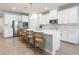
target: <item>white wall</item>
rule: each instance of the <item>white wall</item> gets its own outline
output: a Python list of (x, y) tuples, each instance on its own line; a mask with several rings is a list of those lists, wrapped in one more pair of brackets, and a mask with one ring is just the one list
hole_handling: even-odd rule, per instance
[(4, 17), (0, 16), (0, 33), (3, 33), (3, 18)]

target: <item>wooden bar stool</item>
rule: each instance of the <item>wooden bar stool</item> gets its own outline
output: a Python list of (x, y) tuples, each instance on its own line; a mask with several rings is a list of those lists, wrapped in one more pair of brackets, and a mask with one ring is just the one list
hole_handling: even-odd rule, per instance
[[(27, 37), (28, 38), (27, 41), (27, 47), (29, 47), (29, 44), (32, 43), (33, 43), (34, 37), (34, 32), (32, 31), (28, 31), (27, 34), (28, 34)], [(31, 42), (30, 43), (30, 41), (31, 41)]]
[(27, 43), (27, 38), (28, 40), (27, 36), (27, 32), (29, 31), (25, 30), (22, 30), (21, 39), (22, 37), (21, 41), (22, 39), (22, 42)]
[(35, 38), (34, 45), (35, 47), (34, 48), (36, 52), (37, 49), (35, 48), (39, 47), (40, 47), (41, 51), (42, 49), (42, 54), (44, 54), (45, 41), (44, 36), (43, 38), (43, 33), (41, 33), (35, 32), (34, 34)]
[(20, 41), (21, 39), (22, 34), (21, 36), (22, 33), (22, 29), (18, 29), (17, 31), (17, 35), (19, 38)]
[(27, 37), (27, 32), (29, 31), (25, 30), (21, 29), (22, 30), (18, 30), (19, 41), (20, 40), (22, 41), (20, 42), (25, 42), (26, 44), (27, 40), (26, 41)]
[[(31, 31), (29, 31), (28, 34), (27, 38), (28, 36), (28, 43), (27, 48), (29, 46), (30, 42), (30, 40), (32, 40), (32, 44), (34, 48), (34, 53), (37, 54), (37, 49), (38, 45), (43, 51), (44, 49), (45, 43), (44, 44), (45, 41), (43, 37), (43, 33), (39, 33)], [(44, 55), (44, 51), (42, 52)]]

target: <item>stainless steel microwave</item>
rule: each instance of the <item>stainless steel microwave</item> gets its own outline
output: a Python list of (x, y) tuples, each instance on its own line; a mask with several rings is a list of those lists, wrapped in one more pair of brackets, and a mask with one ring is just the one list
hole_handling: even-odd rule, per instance
[(49, 24), (58, 24), (58, 19), (53, 19), (55, 20), (49, 20)]

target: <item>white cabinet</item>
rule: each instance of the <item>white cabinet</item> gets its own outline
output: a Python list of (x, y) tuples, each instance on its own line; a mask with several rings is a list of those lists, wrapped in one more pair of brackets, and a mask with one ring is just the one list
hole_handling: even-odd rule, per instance
[(39, 24), (49, 24), (49, 14), (45, 14), (45, 15), (40, 16), (39, 20)]
[(37, 29), (39, 24), (38, 21), (38, 15), (37, 14), (33, 14), (30, 18), (29, 16), (29, 29)]
[(64, 41), (72, 43), (77, 44), (79, 43), (79, 31), (77, 30), (62, 30), (61, 33), (61, 40)]
[(62, 36), (61, 40), (66, 41), (68, 40), (68, 32), (66, 31), (62, 31), (61, 34), (61, 38)]
[(58, 23), (61, 24), (68, 24), (69, 23), (68, 20), (69, 22), (68, 16), (69, 18), (68, 14), (68, 10), (62, 10), (64, 11), (59, 11), (58, 14)]
[(4, 37), (13, 37), (13, 29), (11, 28), (5, 27), (4, 30)]
[(21, 21), (21, 15), (12, 14), (12, 20), (19, 21)]
[(75, 23), (79, 23), (78, 16), (78, 7), (74, 7), (66, 9), (65, 9), (58, 12), (58, 23), (61, 24), (68, 24)]
[(68, 10), (64, 10), (65, 13), (63, 15), (63, 24), (68, 24), (69, 22), (69, 18), (68, 20), (69, 16)]
[(6, 24), (12, 24), (12, 19), (13, 21), (12, 16), (11, 14), (10, 14), (4, 14), (5, 25)]
[(78, 13), (78, 7), (76, 7), (68, 9), (69, 19), (69, 23), (79, 23), (78, 16), (79, 16)]
[(15, 20), (19, 21), (23, 20), (21, 18), (21, 15), (16, 15), (16, 19)]
[(77, 44), (79, 43), (79, 36), (78, 38), (79, 32), (77, 31), (69, 31), (68, 34), (68, 42), (71, 42)]
[(61, 12), (58, 12), (58, 24), (63, 24), (63, 11), (59, 11)]
[(22, 21), (25, 22), (29, 22), (28, 16), (24, 15), (22, 15)]
[(53, 20), (58, 18), (57, 13), (57, 9), (53, 10), (52, 10), (47, 14), (43, 14), (43, 15), (39, 17), (39, 24), (49, 24), (49, 20)]
[(13, 36), (13, 32), (12, 23), (13, 19), (15, 21), (21, 21), (21, 15), (11, 14), (5, 13), (4, 16), (4, 22), (5, 20), (4, 25), (4, 37), (12, 37)]
[(58, 18), (57, 15), (57, 9), (50, 11), (49, 14), (49, 19), (53, 19), (51, 20), (56, 19)]
[(12, 24), (12, 22), (13, 20), (17, 21), (21, 21), (21, 15), (9, 14), (4, 14), (5, 24)]

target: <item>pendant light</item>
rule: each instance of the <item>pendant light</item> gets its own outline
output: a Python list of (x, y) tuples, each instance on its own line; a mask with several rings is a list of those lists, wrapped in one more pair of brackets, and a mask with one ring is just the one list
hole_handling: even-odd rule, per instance
[(32, 18), (32, 3), (30, 3), (30, 13), (29, 17)]
[(39, 17), (42, 16), (41, 12), (42, 11), (41, 8), (42, 10), (41, 6), (42, 4), (40, 2), (40, 6)]

